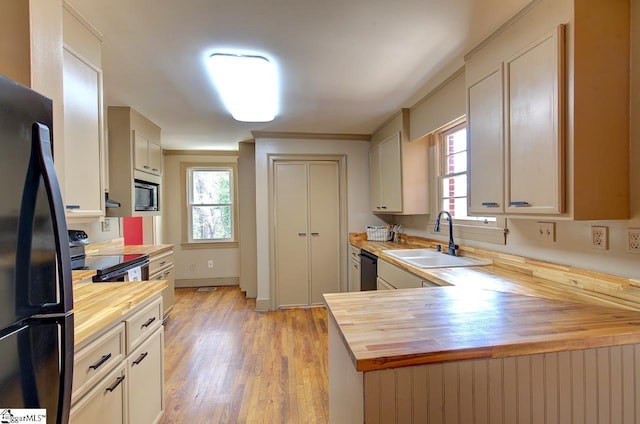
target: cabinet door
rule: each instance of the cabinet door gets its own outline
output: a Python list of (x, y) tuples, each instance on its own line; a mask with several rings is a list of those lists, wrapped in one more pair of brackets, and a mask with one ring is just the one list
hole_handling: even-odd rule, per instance
[(380, 150), (379, 146), (375, 146), (369, 153), (370, 165), (370, 207), (372, 212), (381, 212), (381, 183), (380, 154)]
[(128, 383), (128, 407), (129, 423), (144, 424), (151, 424), (157, 421), (164, 408), (163, 395), (163, 330), (161, 326), (157, 331), (129, 356), (127, 361)]
[(397, 289), (384, 280), (380, 278), (377, 278), (377, 290), (394, 290)]
[(503, 69), (502, 65), (467, 88), (467, 95), (468, 157), (468, 210), (470, 214), (487, 215), (504, 212), (504, 145), (503, 128), (504, 124), (503, 105)]
[(154, 274), (149, 277), (150, 280), (167, 280), (168, 286), (162, 291), (163, 305), (163, 312), (164, 316), (168, 316), (167, 315), (173, 307), (175, 302), (175, 292), (174, 271), (174, 267), (172, 263), (170, 266), (161, 270)]
[(308, 164), (308, 190), (310, 245), (310, 256), (311, 304), (323, 304), (323, 293), (340, 293), (340, 244), (339, 229), (340, 223), (339, 210), (339, 171), (337, 162), (320, 162)]
[(104, 217), (104, 196), (102, 178), (101, 148), (102, 144), (102, 72), (78, 55), (64, 48), (63, 57), (64, 111), (65, 188), (64, 198), (68, 218), (81, 217)]
[(148, 144), (149, 172), (153, 173), (157, 175), (162, 175), (162, 150), (160, 145), (150, 140)]
[(133, 131), (134, 135), (134, 165), (135, 169), (146, 172), (150, 172), (149, 159), (149, 154), (148, 156), (149, 148), (149, 142), (148, 138), (143, 135), (139, 132)]
[(125, 414), (126, 397), (127, 393), (125, 387), (126, 368), (123, 361), (120, 366), (96, 385), (95, 388), (73, 406), (70, 413), (70, 424), (81, 424), (88, 423), (103, 424), (123, 423), (127, 422)]
[(563, 80), (563, 26), (551, 34), (528, 47), (506, 64), (506, 69), (508, 84), (508, 154), (507, 207), (509, 213), (540, 214), (558, 214), (563, 212), (564, 207), (563, 143), (562, 106)]
[(380, 162), (380, 174), (381, 208), (383, 212), (402, 212), (402, 170), (401, 159), (400, 132), (396, 134), (382, 143), (379, 148)]
[(309, 239), (308, 228), (307, 183), (306, 163), (301, 162), (279, 162), (274, 164), (275, 235), (276, 261), (276, 287), (277, 295), (276, 300), (277, 306), (298, 305), (307, 305), (309, 297), (309, 277), (308, 248)]

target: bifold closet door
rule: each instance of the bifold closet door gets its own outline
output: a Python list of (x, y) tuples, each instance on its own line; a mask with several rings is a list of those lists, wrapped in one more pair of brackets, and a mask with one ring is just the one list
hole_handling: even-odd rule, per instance
[(276, 299), (277, 307), (317, 304), (323, 303), (322, 293), (340, 292), (340, 261), (339, 230), (340, 226), (339, 179), (339, 171), (337, 162), (321, 161), (296, 162), (284, 161), (274, 163), (274, 194)]
[(308, 228), (307, 163), (289, 162), (278, 162), (274, 164), (275, 236), (276, 255), (275, 262), (276, 266), (277, 306), (285, 306), (304, 305), (308, 304), (309, 295)]

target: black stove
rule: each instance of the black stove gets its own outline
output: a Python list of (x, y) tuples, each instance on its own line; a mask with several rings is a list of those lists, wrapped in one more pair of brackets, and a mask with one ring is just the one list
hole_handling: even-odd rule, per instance
[(86, 255), (84, 247), (88, 243), (88, 239), (86, 235), (83, 231), (69, 230), (70, 245), (71, 253), (71, 266), (73, 270), (95, 270), (96, 274), (93, 278), (93, 282), (103, 282), (128, 281), (129, 272), (140, 267), (140, 278), (144, 280), (148, 279), (148, 271), (149, 257), (145, 254), (98, 255)]

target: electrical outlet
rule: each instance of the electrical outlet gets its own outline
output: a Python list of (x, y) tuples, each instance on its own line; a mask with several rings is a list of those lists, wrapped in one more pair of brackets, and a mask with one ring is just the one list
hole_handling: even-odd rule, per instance
[(102, 232), (109, 232), (110, 230), (110, 220), (106, 218), (102, 221)]
[(640, 229), (628, 229), (628, 251), (636, 253), (640, 253)]
[(208, 268), (213, 268), (213, 260), (208, 260)]
[(591, 236), (592, 246), (594, 249), (598, 249), (607, 250), (609, 246), (608, 245), (609, 242), (608, 237), (608, 227), (604, 226), (591, 226)]
[(537, 231), (538, 239), (542, 241), (549, 242), (556, 242), (555, 226), (555, 222), (538, 222)]

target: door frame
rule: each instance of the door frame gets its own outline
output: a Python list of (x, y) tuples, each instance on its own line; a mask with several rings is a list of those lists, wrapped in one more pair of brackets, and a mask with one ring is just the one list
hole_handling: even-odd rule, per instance
[(270, 274), (269, 278), (270, 310), (277, 310), (276, 262), (275, 219), (274, 215), (275, 203), (274, 195), (275, 191), (275, 163), (280, 162), (334, 162), (338, 163), (339, 205), (339, 231), (340, 247), (339, 256), (340, 282), (340, 292), (348, 291), (347, 263), (345, 259), (347, 255), (348, 236), (347, 195), (347, 155), (315, 154), (267, 154), (268, 166), (268, 190), (269, 254)]

